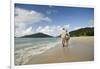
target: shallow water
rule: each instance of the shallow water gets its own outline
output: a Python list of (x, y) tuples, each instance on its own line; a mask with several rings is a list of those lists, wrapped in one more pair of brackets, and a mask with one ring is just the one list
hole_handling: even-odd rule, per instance
[(57, 45), (55, 44), (59, 44), (57, 43), (59, 39), (60, 38), (15, 38), (15, 64), (18, 65), (23, 64), (27, 62), (28, 62), (29, 58), (30, 60), (32, 56), (40, 54), (53, 47)]

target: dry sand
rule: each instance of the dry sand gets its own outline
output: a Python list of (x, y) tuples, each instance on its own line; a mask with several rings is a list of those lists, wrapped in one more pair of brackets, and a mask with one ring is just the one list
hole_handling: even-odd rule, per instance
[(29, 64), (27, 65), (32, 64), (39, 64), (54, 63), (68, 62), (83, 61), (93, 61), (94, 59), (94, 37), (72, 37), (69, 42), (69, 47), (62, 47), (61, 43), (57, 44), (58, 45), (54, 47), (39, 55), (33, 56), (31, 60), (29, 60), (29, 62), (24, 65)]

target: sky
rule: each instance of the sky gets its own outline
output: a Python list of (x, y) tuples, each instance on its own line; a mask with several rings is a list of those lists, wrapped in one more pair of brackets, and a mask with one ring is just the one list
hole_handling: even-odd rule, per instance
[(20, 4), (16, 3), (15, 5), (14, 12), (14, 20), (15, 34), (13, 34), (17, 37), (24, 36), (24, 35), (28, 35), (40, 32), (43, 33), (53, 36), (58, 36), (61, 32), (62, 28), (66, 28), (69, 31), (78, 30), (76, 29), (88, 27), (93, 27), (94, 23), (94, 9), (92, 8), (75, 7), (61, 6), (44, 5), (26, 4)]

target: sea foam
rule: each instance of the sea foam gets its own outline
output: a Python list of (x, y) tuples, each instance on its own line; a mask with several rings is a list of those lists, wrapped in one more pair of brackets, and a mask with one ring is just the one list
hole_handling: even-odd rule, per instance
[(38, 55), (43, 53), (49, 49), (53, 47), (57, 46), (58, 42), (52, 42), (54, 43), (50, 42), (52, 43), (43, 44), (39, 44), (34, 46), (35, 45), (31, 46), (22, 48), (21, 49), (15, 50), (15, 65), (19, 65), (26, 64), (33, 56)]

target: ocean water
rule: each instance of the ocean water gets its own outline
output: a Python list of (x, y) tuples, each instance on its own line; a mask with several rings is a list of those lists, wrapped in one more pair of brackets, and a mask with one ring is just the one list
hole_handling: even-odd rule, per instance
[(58, 42), (59, 42), (60, 38), (15, 38), (14, 42), (15, 40), (14, 45), (15, 43), (15, 54), (14, 52), (15, 58), (15, 65), (19, 65), (26, 64), (33, 56), (38, 55), (43, 53), (49, 49), (53, 47), (57, 46)]

